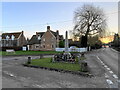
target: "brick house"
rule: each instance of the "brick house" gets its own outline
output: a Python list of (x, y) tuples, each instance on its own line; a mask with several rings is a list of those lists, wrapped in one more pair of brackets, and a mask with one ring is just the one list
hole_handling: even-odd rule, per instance
[(1, 38), (2, 44), (1, 45), (2, 49), (6, 49), (10, 48), (11, 49), (15, 49), (15, 47), (22, 47), (23, 45), (27, 45), (27, 41), (24, 35), (24, 31), (20, 32), (8, 33), (2, 33), (1, 37), (3, 38)]
[(59, 41), (62, 40), (63, 40), (63, 35), (59, 35), (59, 31), (58, 30), (55, 32), (51, 30), (50, 31), (50, 26), (47, 26), (47, 31), (45, 32), (36, 32), (36, 35), (33, 35), (31, 39), (29, 40), (28, 45), (29, 50), (35, 50), (50, 51), (54, 51), (56, 47), (59, 47)]

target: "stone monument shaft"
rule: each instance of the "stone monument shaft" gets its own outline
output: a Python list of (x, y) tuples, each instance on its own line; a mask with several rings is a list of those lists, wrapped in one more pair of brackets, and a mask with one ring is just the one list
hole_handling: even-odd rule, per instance
[(69, 49), (68, 40), (68, 32), (66, 30), (65, 37), (65, 53), (69, 53), (68, 47)]

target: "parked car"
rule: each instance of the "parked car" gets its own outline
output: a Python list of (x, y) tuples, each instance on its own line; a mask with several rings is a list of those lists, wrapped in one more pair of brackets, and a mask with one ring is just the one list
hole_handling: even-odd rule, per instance
[(70, 50), (73, 52), (76, 52), (76, 48), (78, 47), (75, 46), (70, 46)]

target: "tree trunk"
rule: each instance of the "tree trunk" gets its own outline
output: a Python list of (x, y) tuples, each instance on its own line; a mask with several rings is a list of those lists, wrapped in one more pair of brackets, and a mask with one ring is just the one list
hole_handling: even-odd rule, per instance
[(85, 35), (86, 39), (86, 45), (88, 41), (88, 37), (90, 26), (88, 23), (88, 27)]

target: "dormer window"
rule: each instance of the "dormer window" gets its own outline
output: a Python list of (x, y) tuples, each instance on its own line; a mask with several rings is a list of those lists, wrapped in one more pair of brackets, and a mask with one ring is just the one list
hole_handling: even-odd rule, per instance
[(10, 39), (9, 38), (8, 34), (6, 37), (6, 40)]
[(12, 34), (11, 39), (14, 40), (15, 38), (14, 34), (13, 36)]
[(39, 40), (41, 40), (41, 36), (39, 34), (38, 39)]

